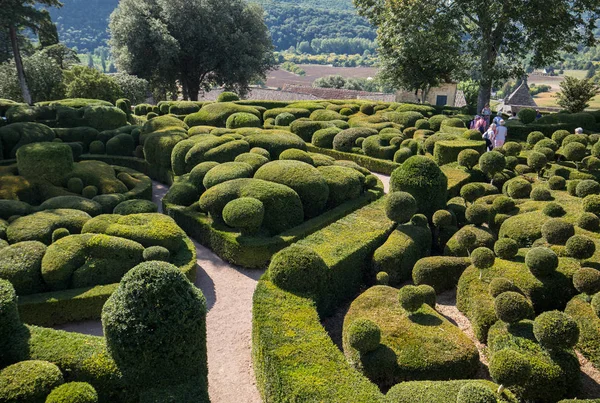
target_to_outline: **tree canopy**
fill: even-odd
[[[247,91],[249,83],[255,78],[264,78],[265,72],[273,66],[271,39],[263,19],[263,12],[260,6],[238,0],[122,0],[111,16],[110,29],[112,37],[110,43],[118,69],[148,80],[154,88],[172,88],[176,81],[181,85],[185,99],[197,100],[199,92],[218,84],[243,94]]]
[[[366,17],[379,28],[379,37],[389,32],[406,40],[417,39],[433,21],[446,21],[453,30],[453,37],[462,39],[464,58],[476,60],[472,68],[472,74],[479,81],[478,110],[489,101],[494,80],[521,76],[527,64],[537,68],[557,59],[561,51],[574,51],[578,43],[592,44],[596,41],[593,34],[600,11],[600,0],[540,0],[518,1],[450,0],[424,0],[404,1],[382,0],[354,0],[360,14]]]

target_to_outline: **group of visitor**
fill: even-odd
[[[487,151],[490,151],[495,148],[500,147],[506,142],[507,129],[505,126],[505,122],[500,111],[497,114],[491,121],[492,112],[488,103],[482,110],[480,115],[476,115],[470,126],[470,129],[477,130],[481,132],[487,146]]]

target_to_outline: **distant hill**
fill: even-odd
[[[258,0],[265,10],[265,20],[273,37],[273,42],[277,50],[285,50],[304,41],[310,42],[314,39],[357,38],[372,40],[377,36],[373,27],[363,18],[358,16],[351,0],[329,0],[325,2],[321,0]],[[60,39],[71,47],[76,47],[81,52],[93,51],[97,47],[106,46],[108,38],[108,23],[110,14],[118,4],[118,0],[62,0],[64,5],[61,9],[53,8],[49,9],[52,18],[57,24]]]

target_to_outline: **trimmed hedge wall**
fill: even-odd
[[[322,154],[330,156],[338,160],[349,160],[355,162],[359,165],[371,171],[387,175],[390,175],[392,171],[401,165],[394,162],[352,153],[348,153],[325,148],[317,147],[307,142],[307,147],[308,151]]]

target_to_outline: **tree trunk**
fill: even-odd
[[[16,67],[18,75],[18,80],[21,88],[22,96],[24,100],[27,104],[32,105],[32,100],[30,92],[27,84],[26,79],[24,72],[23,64],[20,53],[17,36],[17,31],[15,26],[11,25],[9,29],[13,53]]]
[[[492,83],[491,79],[481,79],[480,82],[477,104],[477,109],[476,114],[480,114],[485,105],[490,103]]]
[[[191,101],[198,101],[199,94],[200,88],[200,79],[196,77],[192,77],[194,78],[190,78],[187,80],[188,86],[188,94],[190,98]]]

